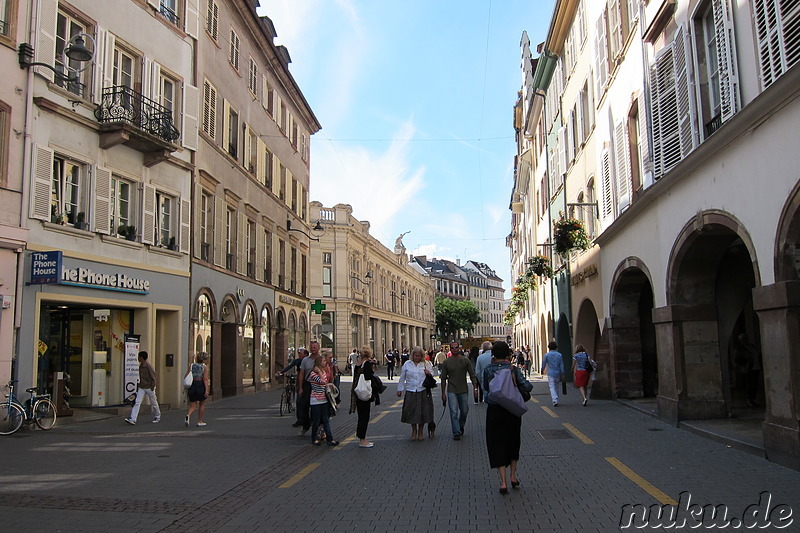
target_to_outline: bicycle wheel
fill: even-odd
[[[39,428],[43,430],[50,430],[55,424],[57,416],[54,404],[49,399],[43,399],[36,402],[33,409],[34,419]]]
[[[294,397],[294,389],[290,389],[286,395],[287,399],[287,412],[291,413],[294,409],[295,398]]]
[[[285,392],[281,394],[280,402],[280,406],[279,413],[280,411],[280,416],[284,416],[284,412],[288,412],[288,408],[289,404],[287,401],[286,393]]]
[[[5,402],[0,403],[0,435],[10,435],[20,428],[25,418],[24,413],[21,407],[13,403]]]

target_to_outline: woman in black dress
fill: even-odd
[[[486,396],[487,409],[486,420],[486,438],[490,467],[498,469],[501,482],[499,490],[502,495],[508,494],[507,481],[507,469],[510,469],[510,479],[512,488],[520,487],[520,482],[517,476],[517,465],[519,457],[521,438],[521,416],[516,416],[504,408],[494,403]],[[501,370],[509,369],[517,384],[523,384],[529,392],[533,386],[524,378],[519,368],[511,365],[509,360],[510,350],[507,344],[502,341],[497,341],[492,348],[492,355],[495,361],[484,370],[484,382],[487,388],[487,394],[490,389],[490,384],[496,373]]]

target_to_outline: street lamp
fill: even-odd
[[[62,53],[61,58],[62,68],[66,69],[66,73],[62,71],[58,68],[45,63],[37,62],[33,62],[34,54],[34,49],[32,45],[28,43],[20,43],[18,50],[18,60],[21,70],[35,66],[45,67],[54,73],[57,80],[68,82],[79,82],[79,73],[88,68],[89,64],[82,68],[72,69],[67,65],[67,58],[80,63],[87,63],[91,61],[94,55],[95,41],[91,35],[84,33],[80,33],[69,39]],[[84,37],[88,37],[92,42],[92,49],[87,48]]]
[[[310,240],[319,242],[320,238],[318,237],[316,238],[307,233],[303,229],[297,228],[293,228],[291,219],[287,219],[286,226],[289,232],[293,231],[298,232],[304,235],[310,239]],[[320,220],[318,220],[312,229],[312,232],[317,232],[321,235],[325,232],[325,228],[321,224]]]

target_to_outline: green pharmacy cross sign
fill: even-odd
[[[315,302],[310,306],[311,311],[313,311],[317,314],[321,314],[323,310],[327,309],[326,308],[326,305],[322,303],[322,301],[318,299],[318,300],[313,301]]]

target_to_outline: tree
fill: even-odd
[[[437,296],[435,303],[436,321],[437,328],[443,340],[454,340],[460,330],[464,330],[469,333],[473,330],[475,325],[480,321],[480,312],[476,305],[471,301],[467,300],[455,300],[441,296]]]

